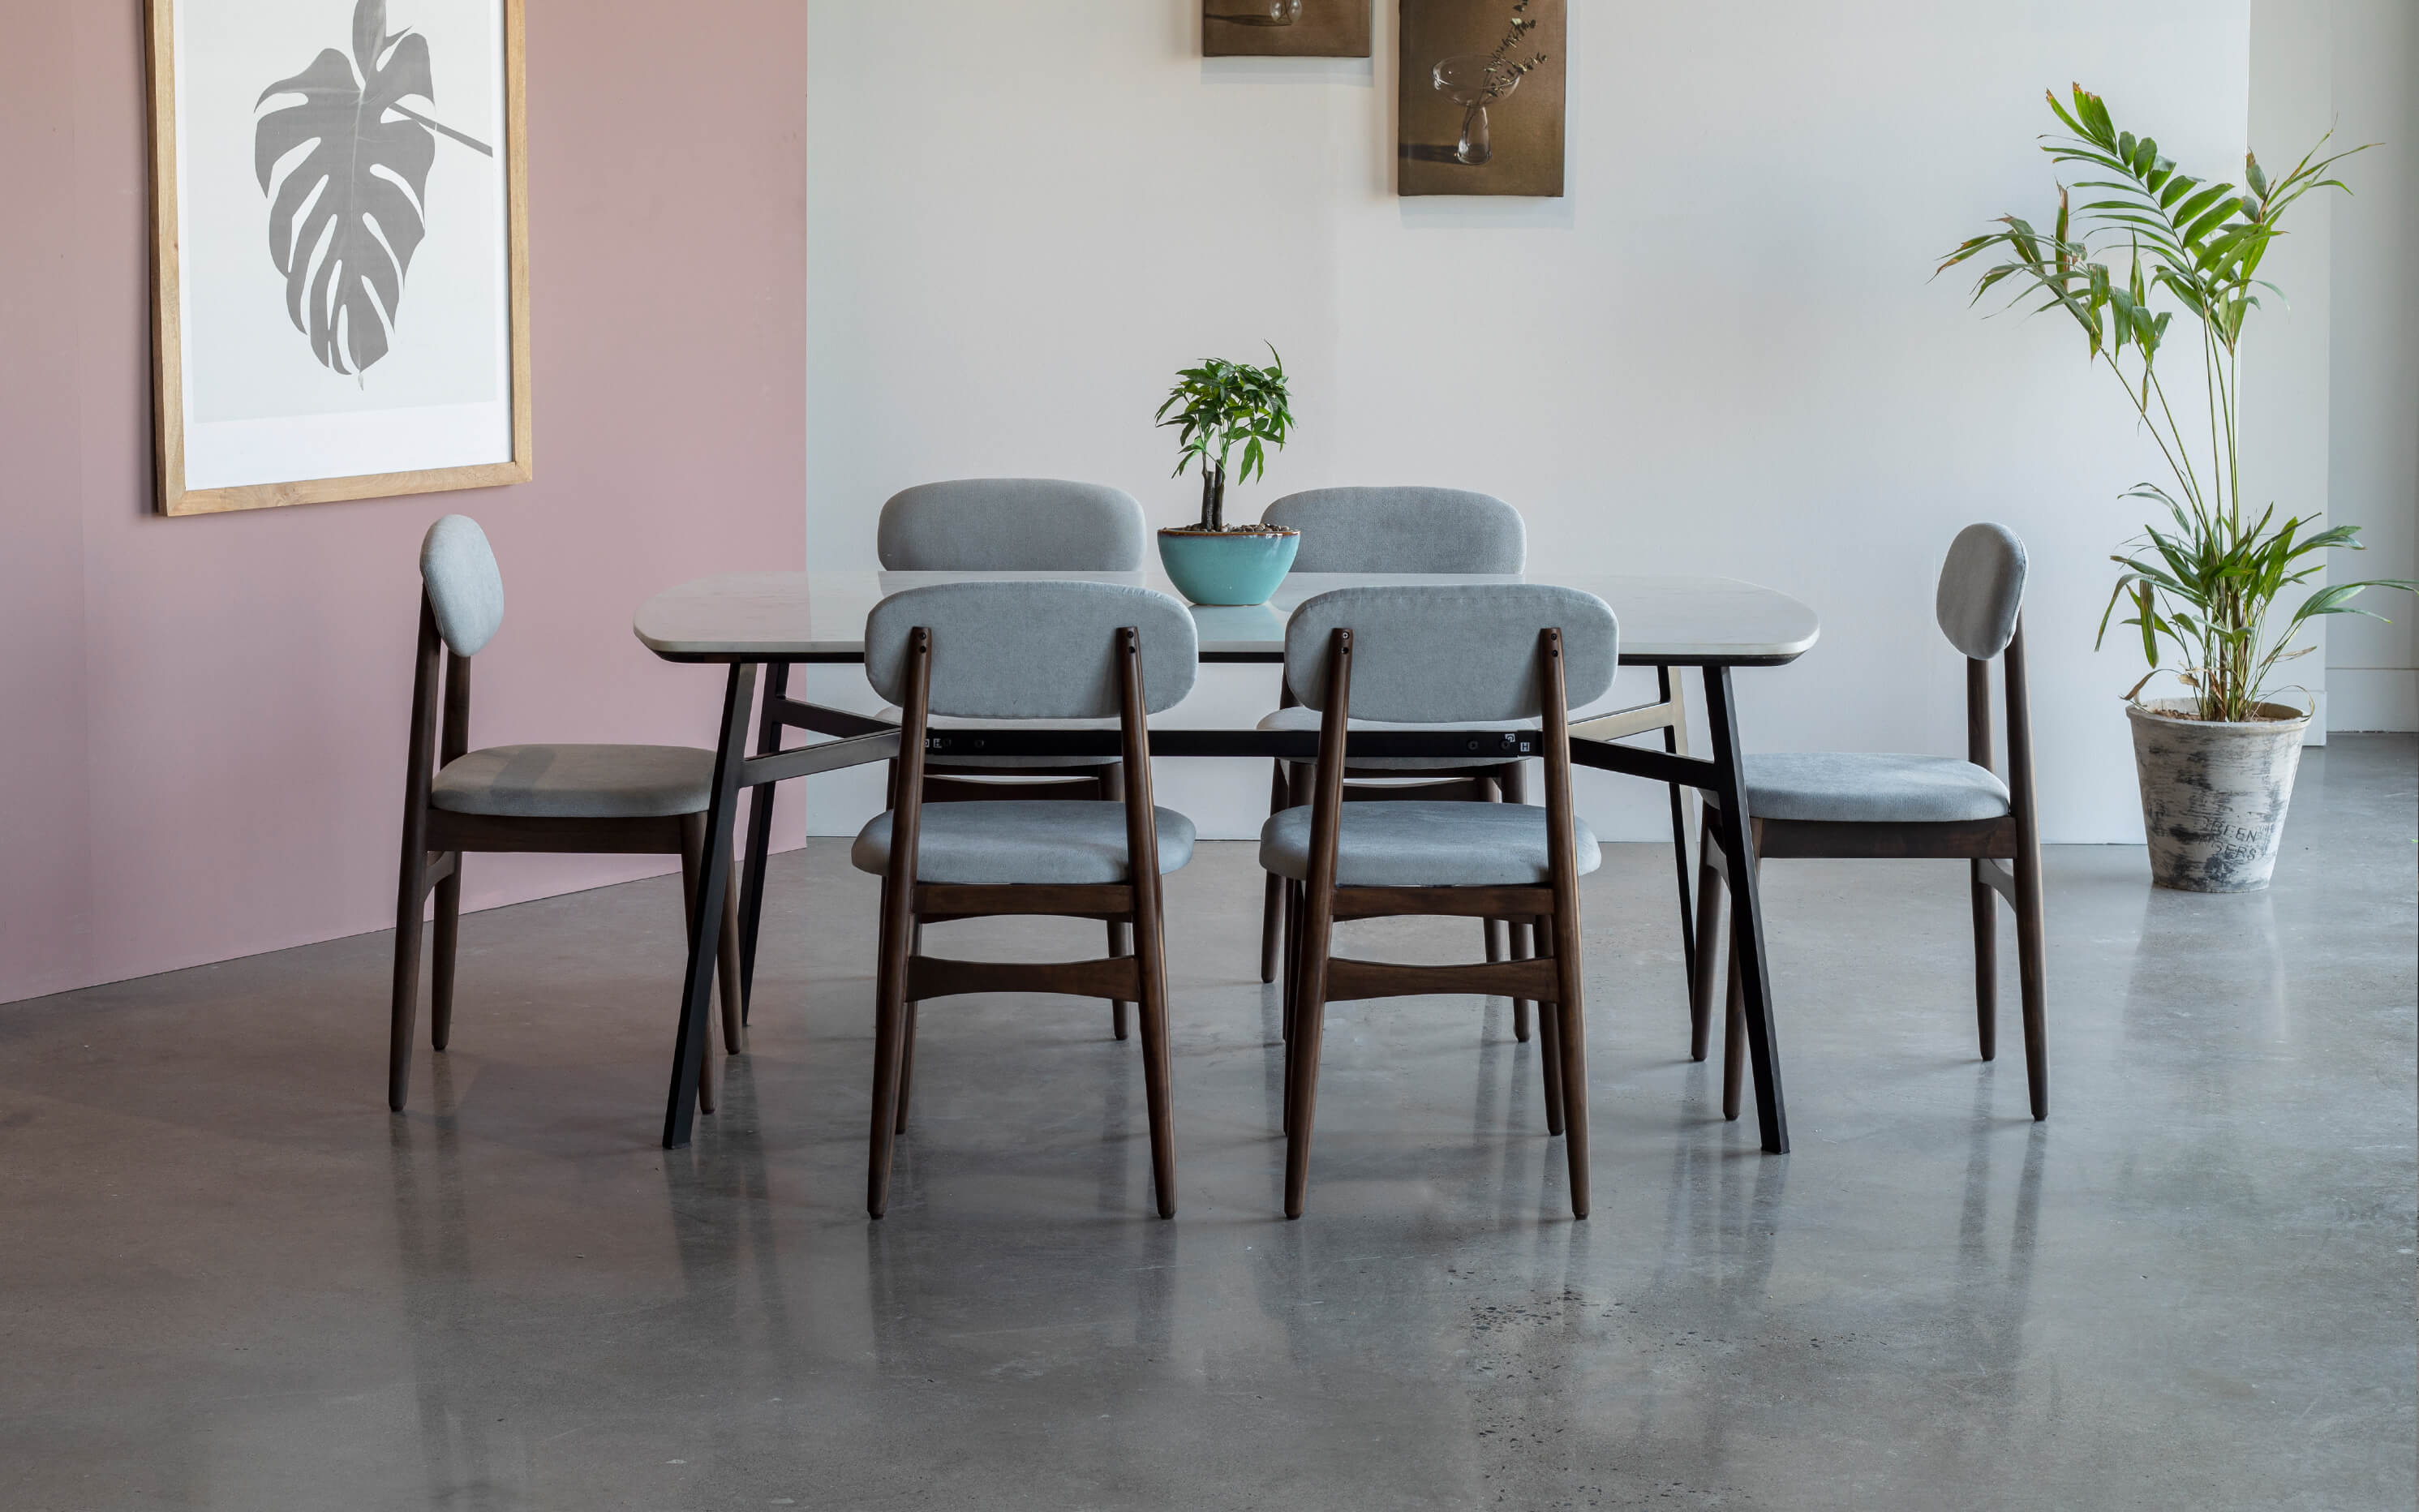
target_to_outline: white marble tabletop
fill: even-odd
[[[1738,580],[1709,577],[1553,575],[1533,572],[1521,577],[1295,573],[1287,578],[1269,605],[1248,607],[1193,607],[1205,657],[1279,660],[1288,616],[1305,599],[1332,589],[1367,584],[1545,581],[1594,593],[1611,607],[1619,623],[1622,661],[1637,665],[1777,665],[1793,660],[1815,644],[1820,622],[1811,609],[1786,594]],[[1065,579],[1127,583],[1175,592],[1160,573],[907,573],[870,571],[730,573],[693,580],[656,594],[639,609],[633,628],[643,644],[665,659],[688,662],[861,660],[866,616],[881,598],[909,588],[948,581]]]

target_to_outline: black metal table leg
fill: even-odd
[[[1684,980],[1694,982],[1698,944],[1695,934],[1695,917],[1689,860],[1686,800],[1682,784],[1668,784],[1674,846],[1674,857],[1684,964]],[[1665,665],[1656,667],[1659,701],[1668,706],[1672,702],[1674,684],[1672,667]],[[1668,725],[1663,732],[1665,752],[1677,755],[1681,743],[1681,732]]]
[[[1785,1153],[1789,1149],[1760,903],[1760,887],[1748,812],[1730,668],[1710,665],[1704,669],[1708,724],[1718,799],[1716,825],[1728,867],[1738,950],[1733,958],[1744,998],[1744,1014],[1763,1149],[1770,1153]]]
[[[747,1024],[752,1005],[752,987],[759,940],[765,872],[768,862],[774,809],[778,784],[769,782],[751,791],[747,839],[739,898],[741,1018]],[[784,729],[779,717],[778,702],[786,697],[791,665],[778,661],[766,668],[765,686],[755,754],[771,755],[780,750]]]
[[[731,882],[731,851],[746,753],[747,730],[757,677],[756,663],[733,663],[730,671],[714,773],[701,871],[692,905],[687,960],[663,1136],[665,1149],[685,1148],[691,1140],[699,1070],[707,1046],[708,1011],[716,971],[724,903]]]

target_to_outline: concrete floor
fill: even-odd
[[[1769,914],[1796,1152],[1772,1159],[1718,1115],[1709,1068],[1689,1064],[1665,849],[1618,846],[1587,896],[1596,1200],[1590,1222],[1567,1218],[1559,1143],[1543,1136],[1534,1047],[1512,1042],[1505,1004],[1438,997],[1334,1011],[1308,1217],[1281,1221],[1274,995],[1252,980],[1258,876],[1244,846],[1210,845],[1171,895],[1181,1216],[1152,1220],[1137,1060],[1092,1002],[989,996],[929,1008],[889,1219],[862,1217],[874,890],[830,841],[778,863],[752,1054],[730,1064],[726,1107],[683,1153],[654,1148],[678,955],[675,884],[663,879],[470,918],[455,1051],[421,1059],[408,1118],[382,1107],[387,937],[366,936],[0,1009],[0,1498],[12,1512],[150,1509],[1047,1507],[2411,1508],[2414,1485],[2414,742],[2373,736],[2309,754],[2273,892],[2223,899],[2152,892],[2137,849],[2059,849],[2049,858],[2056,1111],[2031,1124],[2012,1015],[1998,1066],[1973,1059],[1964,879],[1956,865],[1775,863]],[[936,950],[1044,955],[1090,946],[1092,926],[936,928]],[[1475,944],[1427,923],[1349,926],[1359,947],[1446,958]]]

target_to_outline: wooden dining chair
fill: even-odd
[[[885,570],[906,572],[1139,572],[1144,564],[1148,532],[1143,509],[1132,496],[1114,486],[1053,479],[978,478],[918,485],[897,493],[885,502],[877,525],[877,554]],[[1122,796],[1120,765],[1113,756],[1004,756],[983,761],[931,761],[927,765],[922,796],[927,803],[1059,796],[1116,801]],[[1128,926],[1114,921],[1106,926],[1112,956],[1131,951]],[[1128,1039],[1128,1003],[1111,1004],[1114,1038]],[[979,727],[981,722],[936,719],[935,728]],[[1114,720],[1091,721],[1096,728],[1112,728]]]
[[[1518,575],[1525,566],[1525,523],[1514,506],[1483,492],[1424,486],[1348,486],[1302,491],[1277,500],[1263,512],[1263,523],[1299,529],[1302,537],[1292,571],[1308,573]],[[1354,761],[1347,772],[1346,800],[1526,802],[1526,761],[1470,761],[1449,758],[1365,758]],[[1272,873],[1265,880],[1261,939],[1261,980],[1274,982],[1301,906],[1300,889]],[[1526,925],[1482,920],[1486,959],[1527,958],[1532,953]],[[1271,813],[1308,801],[1309,764],[1278,762],[1272,774]],[[1319,728],[1319,713],[1302,705],[1287,687],[1280,708],[1258,722],[1261,730],[1311,731]],[[1514,1002],[1515,1037],[1525,1042],[1530,1037],[1529,1003]],[[1508,731],[1537,728],[1532,719],[1488,726]]]
[[[1295,610],[1287,630],[1286,676],[1305,707],[1320,712],[1320,745],[1310,802],[1271,815],[1261,832],[1263,868],[1302,887],[1301,926],[1292,936],[1287,1062],[1287,1217],[1303,1211],[1326,1006],[1332,1001],[1413,995],[1481,993],[1537,1002],[1548,1132],[1565,1137],[1573,1214],[1584,1219],[1590,1207],[1579,879],[1600,866],[1600,845],[1572,806],[1567,709],[1605,694],[1617,671],[1617,625],[1610,609],[1594,594],[1545,584],[1361,587],[1316,595]],[[1347,733],[1356,717],[1448,728],[1539,719],[1544,761],[1545,806],[1412,799],[1382,803],[1346,801]],[[1537,930],[1539,958],[1424,967],[1332,957],[1332,928],[1338,921],[1399,915],[1514,919]]]
[[[895,1140],[907,1130],[918,1005],[924,1000],[985,991],[1063,994],[1137,1002],[1158,1212],[1172,1218],[1176,1204],[1161,875],[1188,864],[1196,834],[1189,818],[1154,805],[1146,718],[1179,702],[1193,689],[1198,653],[1194,619],[1180,603],[1148,589],[1099,582],[1032,580],[944,584],[909,590],[884,599],[867,620],[866,673],[876,693],[901,711],[901,743],[892,807],[865,825],[851,851],[855,866],[883,878],[868,1210],[874,1219],[885,1213]],[[1107,800],[1051,790],[1038,796],[928,803],[927,732],[943,717],[1032,726],[1114,717],[1122,735],[1122,799]],[[968,961],[925,956],[918,939],[926,922],[1007,916],[1066,916],[1123,924],[1132,931],[1133,947],[1101,959],[1044,964]]]
[[[715,752],[692,748],[634,745],[516,745],[471,750],[469,742],[472,661],[501,626],[502,578],[487,539],[474,520],[456,515],[437,520],[423,541],[422,598],[408,742],[391,1015],[390,1107],[400,1113],[408,1101],[424,914],[432,888],[436,897],[431,971],[431,1042],[438,1053],[448,1049],[453,1020],[463,859],[473,852],[678,855],[689,903],[701,875]],[[718,957],[723,1030],[729,1053],[743,1051],[735,912],[727,903]],[[715,1103],[711,1056],[700,1063],[700,1106],[710,1113]]]
[[[2043,899],[2022,616],[2027,564],[2024,544],[2002,525],[1980,523],[1964,528],[1950,546],[1936,589],[1935,617],[1946,638],[1966,659],[1967,758],[1872,753],[1749,754],[1743,769],[1754,859],[1937,858],[1968,861],[1980,1059],[1994,1060],[1996,1053],[1996,894],[2015,912],[2023,1029],[2031,1115],[2045,1119],[2048,1108]],[[1715,949],[1729,867],[1709,813],[1702,835],[1697,966],[1691,993],[1691,1056],[1705,1059],[1720,953]],[[1725,1025],[1724,1118],[1738,1118],[1745,1036],[1733,920]],[[2003,660],[2009,775],[1995,772],[1989,662]]]

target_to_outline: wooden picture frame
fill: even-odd
[[[231,126],[235,77],[270,85],[255,103],[252,139],[232,143],[262,192],[255,204],[239,208],[231,193],[206,206],[191,181],[195,160],[208,155],[212,189],[233,188],[229,130],[210,134],[211,154],[187,154],[185,30],[193,23],[259,28],[269,8],[245,8],[249,0],[146,0],[152,178],[154,387],[157,510],[173,517],[512,485],[533,477],[528,234],[524,0],[497,0],[472,29],[483,43],[492,19],[497,53],[468,71],[489,90],[454,93],[453,112],[485,101],[504,140],[490,145],[430,117],[431,45],[412,23],[431,8],[407,0],[388,33],[389,0],[281,0],[277,17],[311,11],[311,31],[282,32],[253,74],[237,74],[215,47],[217,126]],[[239,305],[246,358],[269,351],[282,387],[318,385],[309,411],[265,409],[260,416],[221,424],[196,397],[196,327],[227,328],[227,307]],[[426,360],[413,378],[425,393],[383,409],[354,402],[343,380],[369,393],[368,372],[410,335],[442,353],[442,372],[465,372],[507,393],[476,392],[476,403],[448,404]],[[341,104],[360,143],[359,103],[386,95],[374,141],[344,162],[387,156],[341,201],[337,175],[316,167],[331,135],[314,131]],[[431,257],[440,229],[428,178],[437,153],[475,150],[498,165],[471,180],[477,193],[457,196],[443,257]],[[222,299],[225,279],[205,286],[194,269],[235,270],[232,235],[239,208],[250,210],[252,271],[241,300]],[[467,288],[476,319],[449,309],[410,330],[411,296],[456,301]],[[288,202],[269,193],[308,175],[318,186],[292,210],[282,255],[277,226]],[[281,313],[250,285],[284,277],[288,331],[264,331]],[[380,196],[407,237],[375,225]],[[457,12],[441,12],[453,42],[463,39]],[[430,465],[347,466],[354,459],[419,461]],[[451,267],[474,264],[480,277],[453,279]],[[246,440],[231,448],[219,440],[233,424]],[[459,435],[426,419],[440,410]],[[205,224],[214,244],[196,255]],[[352,56],[342,50],[350,16]]]

